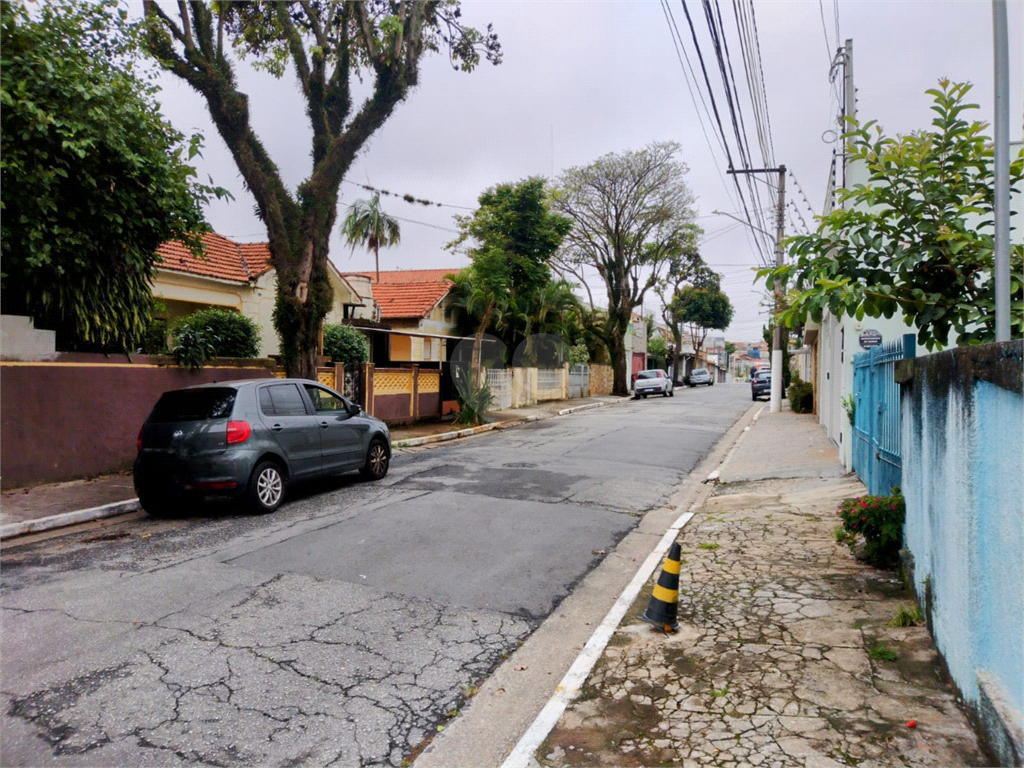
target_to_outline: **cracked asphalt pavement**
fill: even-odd
[[[650,509],[659,506],[748,406],[744,386],[683,390],[674,398],[633,402],[395,455],[390,476],[375,484],[348,477],[297,489],[274,516],[251,517],[204,508],[185,510],[179,520],[131,520],[95,536],[80,533],[28,544],[5,544],[0,579],[2,621],[0,761],[3,765],[111,766],[270,765],[402,766],[455,716],[482,680],[501,664]]]

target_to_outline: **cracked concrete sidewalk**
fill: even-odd
[[[835,451],[813,417],[765,412],[738,445],[721,474],[723,480],[680,534],[683,556],[679,603],[680,633],[666,637],[640,621],[660,567],[635,602],[577,696],[535,755],[535,766],[802,766],[806,768],[993,765],[967,720],[924,626],[895,627],[890,624],[900,607],[914,608],[914,599],[896,573],[862,564],[834,540],[835,512],[841,500],[867,492],[855,475],[843,475]]]

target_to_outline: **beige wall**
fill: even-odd
[[[212,306],[236,310],[253,320],[259,328],[261,339],[259,357],[266,357],[279,354],[279,339],[273,324],[273,312],[275,307],[277,287],[276,273],[273,269],[265,273],[252,283],[244,284],[157,269],[152,291],[155,298],[165,303],[172,318],[181,317],[201,308]],[[340,322],[343,317],[343,304],[359,301],[344,281],[332,269],[329,273],[334,296],[332,310],[326,315],[326,323]]]

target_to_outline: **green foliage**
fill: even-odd
[[[429,52],[443,52],[452,66],[468,73],[485,58],[495,64],[501,62],[501,46],[489,25],[484,32],[464,24],[459,0],[401,3],[384,0],[357,2],[184,2],[166,7],[154,0],[144,0],[146,49],[150,55],[203,96],[217,130],[228,147],[267,230],[278,286],[273,322],[281,340],[281,354],[289,376],[315,377],[319,329],[330,307],[329,252],[342,180],[372,137],[420,82],[421,62]],[[288,71],[303,100],[310,142],[306,150],[312,161],[309,176],[296,186],[287,182],[251,125],[250,115],[261,107],[239,89],[235,69],[238,57],[249,58],[253,66],[281,79]],[[271,93],[257,86],[251,94]]]
[[[919,607],[915,603],[912,607],[900,606],[894,618],[887,623],[887,626],[896,628],[916,626],[924,623],[924,617]]]
[[[855,425],[856,402],[851,393],[842,398],[841,403],[842,407],[845,412],[851,426]]]
[[[792,328],[809,317],[818,322],[826,310],[837,316],[891,317],[901,310],[908,324],[918,326],[917,342],[930,350],[945,347],[952,332],[960,345],[994,340],[993,221],[993,148],[984,123],[966,121],[964,113],[978,107],[964,102],[971,86],[941,80],[938,88],[926,92],[934,98],[932,129],[889,138],[873,120],[862,125],[853,120],[846,137],[850,161],[866,166],[869,183],[839,192],[842,205],[823,218],[816,232],[789,239],[790,265],[758,272],[759,277],[776,278],[791,289],[781,319]],[[1011,334],[1016,339],[1024,334],[1024,245],[1011,245]],[[1024,173],[1024,153],[1011,162],[1011,186],[1019,183]]]
[[[344,363],[349,365],[366,363],[369,359],[369,346],[365,335],[354,327],[343,324],[327,324],[324,329],[324,353],[335,363]]]
[[[675,293],[670,303],[670,312],[677,322],[687,324],[694,344],[695,356],[699,356],[709,329],[724,330],[732,320],[734,310],[727,296],[719,288],[720,277],[709,270],[703,270],[702,275],[703,282],[685,287]]]
[[[648,340],[647,345],[647,351],[648,355],[662,361],[667,360],[669,352],[667,343],[663,337],[653,337]]]
[[[203,368],[207,361],[216,355],[215,343],[216,339],[203,329],[190,327],[182,327],[176,337],[177,343],[172,352],[180,366],[195,370]]]
[[[898,488],[894,488],[891,496],[864,496],[845,500],[836,513],[839,517],[848,536],[847,540],[852,552],[857,537],[863,537],[865,545],[865,560],[879,567],[893,567],[898,563],[905,515],[905,500]]]
[[[615,370],[614,392],[624,394],[629,390],[624,362],[624,341],[634,308],[642,305],[647,291],[657,287],[673,264],[696,255],[696,242],[702,231],[695,224],[694,196],[683,179],[689,168],[675,158],[681,147],[673,142],[655,142],[641,150],[606,155],[586,166],[567,169],[552,192],[552,209],[570,218],[574,224],[556,258],[558,271],[586,283],[586,275],[595,269],[605,283],[607,299],[606,317],[602,325],[603,339]]]
[[[590,361],[590,353],[586,344],[584,341],[580,341],[570,348],[569,355],[569,361],[571,365],[587,365]]]
[[[132,349],[143,341],[150,320],[152,278],[158,244],[176,238],[197,249],[205,226],[201,207],[211,196],[228,194],[223,190],[196,183],[194,169],[186,163],[199,152],[202,136],[194,135],[188,140],[160,115],[156,87],[135,75],[140,32],[114,0],[92,3],[66,0],[41,4],[30,14],[23,4],[5,1],[0,6],[0,157],[2,225],[3,290],[5,311],[34,315],[43,327],[55,327],[73,348]]]
[[[472,373],[470,367],[462,365],[452,365],[451,371],[456,384],[458,395],[460,410],[456,418],[456,423],[466,426],[475,426],[483,423],[486,414],[494,402],[494,396],[483,378]]]
[[[359,199],[351,206],[343,222],[341,232],[343,239],[354,250],[358,246],[364,246],[375,255],[376,268],[379,276],[379,248],[400,244],[400,226],[397,220],[383,212],[380,206],[380,194],[376,193],[369,201]]]
[[[730,301],[724,293],[716,289],[706,289],[693,286],[688,286],[679,291],[673,298],[672,302],[681,321],[705,329],[715,329],[724,330],[731,321],[734,311]]]
[[[796,413],[811,413],[813,410],[813,388],[811,383],[804,381],[797,375],[793,374],[792,382],[788,388],[787,393],[791,409]]]
[[[260,331],[257,325],[249,318],[235,311],[217,308],[208,308],[196,311],[179,321],[175,330],[175,335],[180,345],[183,334],[189,331],[198,332],[211,343],[211,356],[249,358],[258,356],[260,340]]]
[[[881,661],[897,661],[899,657],[897,653],[881,644],[876,644],[869,650],[869,655],[872,660]]]
[[[551,212],[547,202],[544,179],[534,177],[512,184],[501,184],[486,191],[479,197],[479,208],[470,216],[456,217],[461,235],[447,246],[454,252],[473,242],[467,249],[472,265],[454,277],[451,303],[461,324],[467,332],[489,332],[502,340],[511,356],[524,338],[539,334],[551,334],[565,339],[579,329],[581,308],[570,283],[552,278],[549,262],[572,225],[567,218]]]

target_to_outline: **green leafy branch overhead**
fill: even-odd
[[[931,349],[941,348],[954,340],[960,345],[994,340],[993,219],[994,192],[992,143],[984,123],[965,119],[965,113],[979,107],[964,101],[972,86],[941,80],[938,88],[926,91],[933,99],[933,129],[888,138],[874,120],[861,124],[853,120],[846,138],[850,163],[866,168],[867,182],[839,192],[841,206],[822,218],[816,232],[787,240],[790,264],[758,271],[758,278],[777,279],[789,290],[781,320],[791,328],[809,318],[818,322],[826,310],[837,316],[890,317],[902,312],[907,325],[917,325],[919,343]],[[1011,330],[1017,339],[1024,333],[1024,247],[1018,244],[1011,247]],[[1011,162],[1011,188],[1015,194],[1024,170],[1024,160],[1020,154]]]

